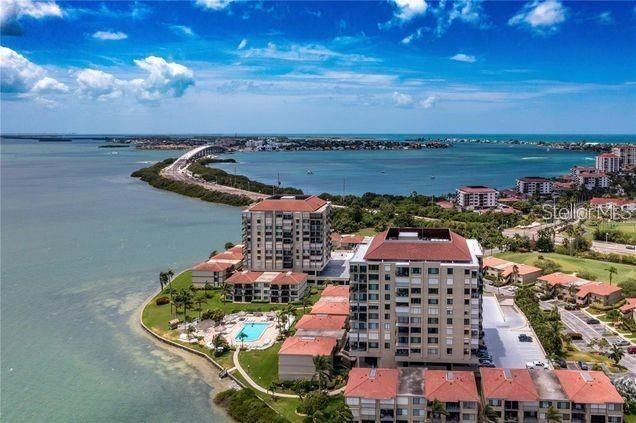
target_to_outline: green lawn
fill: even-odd
[[[595,275],[598,281],[609,281],[609,274],[605,269],[611,267],[615,267],[619,272],[613,275],[613,282],[620,283],[630,278],[636,278],[636,266],[616,263],[608,263],[596,260],[586,259],[564,255],[553,253],[522,253],[506,252],[495,255],[498,257],[515,262],[533,265],[540,255],[556,262],[561,266],[561,271],[567,273],[584,271],[589,273]]]
[[[636,415],[632,414],[633,415],[625,415],[624,418],[624,422],[627,423],[636,423]]]
[[[368,236],[375,236],[378,232],[373,228],[363,228],[356,232],[357,235]]]
[[[212,298],[206,298],[206,303],[202,304],[201,309],[188,310],[188,316],[193,317],[198,317],[199,313],[209,309],[221,309],[227,314],[242,311],[266,311],[282,309],[285,305],[262,303],[235,303],[222,301],[219,289],[208,291]],[[168,321],[175,318],[174,309],[168,304],[157,306],[154,300],[160,296],[169,296],[168,292],[166,288],[162,293],[157,295],[153,299],[146,307],[143,312],[143,321],[148,327],[161,334],[169,334],[167,325]],[[173,289],[177,291],[181,289],[188,289],[192,286],[191,271],[188,270],[178,275],[172,282]],[[180,308],[178,317],[182,320],[183,318],[182,310]],[[203,295],[203,290],[197,290],[196,295]],[[312,304],[317,299],[317,295],[311,297]]]
[[[282,345],[281,341],[264,350],[241,351],[239,357],[240,364],[253,380],[261,386],[267,389],[272,382],[278,382],[278,352]]]
[[[269,395],[256,391],[254,391],[258,397],[274,409],[278,413],[293,423],[298,423],[303,422],[303,417],[297,415],[295,412],[300,404],[300,399],[290,398],[273,398]],[[248,384],[238,371],[237,371],[232,374],[246,386],[250,386]],[[251,389],[250,387],[245,389]]]

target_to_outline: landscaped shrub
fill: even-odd
[[[157,306],[165,305],[170,303],[170,301],[169,297],[165,296],[160,296],[162,297],[158,297],[155,302]]]
[[[288,423],[289,421],[283,417],[277,414],[274,410],[269,407],[260,399],[256,395],[251,389],[244,389],[238,390],[230,389],[217,394],[213,401],[217,404],[227,409],[229,415],[238,422],[261,423]]]

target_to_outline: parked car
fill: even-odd
[[[636,250],[636,246],[632,245],[627,245],[626,248],[630,250]]]
[[[578,365],[581,370],[589,370],[589,366],[585,363],[581,361],[578,361]]]
[[[636,354],[636,346],[631,346],[627,348],[627,352],[630,354]]]
[[[589,324],[598,324],[601,322],[597,319],[593,318],[588,318],[587,320],[586,318],[586,323]]]
[[[630,346],[631,344],[629,341],[622,339],[615,341],[613,344],[620,347],[626,346]]]
[[[479,359],[479,363],[482,364],[493,363],[492,359]]]
[[[533,338],[532,337],[525,334],[520,334],[518,337],[519,341],[522,342],[532,342],[533,340]]]
[[[497,367],[493,364],[495,363],[480,363],[479,366],[480,367],[493,368]]]
[[[549,367],[543,362],[538,360],[534,360],[536,361],[528,362],[526,364],[526,368],[530,369],[541,368],[545,368]]]
[[[563,369],[567,369],[567,364],[565,360],[561,357],[558,357],[554,359],[553,362],[555,364],[555,368],[557,365],[558,367]]]

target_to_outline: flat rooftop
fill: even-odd
[[[528,370],[541,399],[550,400],[560,400],[567,401],[569,400],[554,372],[543,369],[532,369]]]
[[[425,372],[422,368],[410,367],[397,368],[399,372],[398,387],[398,395],[403,395],[424,396],[424,376]]]

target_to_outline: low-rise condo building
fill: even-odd
[[[291,336],[286,339],[282,345],[278,353],[279,371],[279,380],[307,380],[313,378],[316,370],[314,363],[314,357],[319,356],[325,356],[333,363],[333,356],[337,343],[336,338],[319,336],[315,337]]]
[[[593,189],[598,188],[604,189],[609,187],[609,178],[606,173],[602,172],[582,172],[577,176],[576,183],[580,188],[584,188],[589,190]]]
[[[626,212],[636,212],[636,200],[632,199],[595,197],[590,200],[590,207],[596,209],[601,212],[602,216],[608,218],[613,219],[617,218],[610,213],[612,209],[621,211]]]
[[[553,181],[542,177],[524,177],[517,180],[517,190],[519,194],[530,196],[534,195],[543,196],[551,195],[554,188]]]
[[[589,305],[594,304],[602,306],[608,306],[613,305],[622,299],[622,290],[620,287],[601,282],[590,282],[581,286],[576,293],[576,300],[579,305]]]
[[[608,377],[603,372],[599,371],[554,370],[554,374],[560,383],[561,387],[571,404],[571,416],[569,420],[573,422],[586,422],[594,423],[598,422],[619,423],[623,422],[623,407],[624,401]]]
[[[498,281],[502,284],[526,284],[535,282],[542,273],[542,269],[529,265],[516,263],[494,257],[488,257],[483,260],[483,266],[484,274],[490,279],[494,281]]]
[[[252,271],[291,271],[308,273],[311,280],[328,264],[331,254],[331,204],[317,196],[297,195],[276,195],[254,204],[243,211],[243,239],[245,247],[245,266]]]
[[[352,356],[357,357],[359,366],[395,367],[434,364],[439,366],[466,365],[476,362],[475,354],[482,334],[482,289],[481,270],[482,250],[477,240],[468,240],[447,229],[391,228],[373,237],[372,243],[360,246],[350,261],[351,285],[349,342]]]
[[[497,207],[497,201],[498,193],[495,189],[483,186],[464,186],[456,190],[456,204],[463,210],[472,210],[491,209]]]
[[[607,173],[616,173],[620,171],[620,156],[612,153],[603,153],[596,156],[595,160],[596,168],[601,171]]]
[[[378,368],[355,368],[351,370],[344,394],[346,403],[352,411],[354,422],[425,422],[429,421],[448,422],[478,422],[479,400],[474,372],[434,370],[410,367],[396,369]],[[431,406],[437,401],[442,412]]]
[[[547,275],[540,276],[537,280],[543,293],[547,295],[554,296],[564,301],[575,302],[577,293],[581,286],[588,284],[590,282],[575,275],[566,274],[561,272],[555,272]]]
[[[528,370],[523,369],[480,368],[482,401],[484,406],[489,405],[498,415],[498,421],[511,422],[538,421],[539,395]]]
[[[244,270],[240,272],[235,273],[226,280],[226,283],[232,287],[231,291],[227,294],[226,299],[236,302],[261,302],[284,303],[296,302],[308,294],[307,274],[295,272],[260,272]]]
[[[620,166],[621,170],[628,170],[633,169],[636,165],[636,145],[624,145],[612,148],[612,153],[620,157]]]
[[[237,245],[224,252],[214,255],[208,260],[195,265],[192,269],[192,283],[194,287],[202,289],[208,284],[215,288],[222,286],[226,279],[234,272],[241,269],[243,260],[243,245]]]

